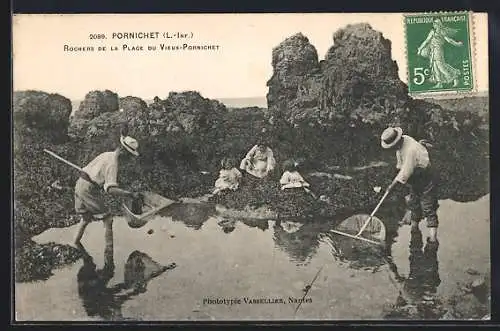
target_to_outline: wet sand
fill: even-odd
[[[134,250],[147,254],[153,260],[164,265],[175,262],[178,266],[150,280],[145,291],[121,303],[100,308],[113,310],[117,319],[169,321],[176,320],[234,320],[381,319],[384,306],[395,303],[398,292],[389,278],[387,265],[374,273],[369,270],[354,270],[335,260],[327,243],[319,238],[329,229],[323,225],[303,225],[296,233],[289,233],[272,221],[266,221],[267,227],[235,221],[233,232],[225,233],[216,217],[189,222],[190,226],[172,216],[161,216],[153,219],[142,229],[130,229],[123,219],[116,218],[114,224],[114,274],[106,287],[123,282],[125,261]],[[438,295],[446,296],[452,293],[458,282],[467,281],[474,278],[465,272],[469,267],[483,274],[490,270],[490,249],[489,194],[475,202],[461,203],[448,200],[440,201],[439,217],[440,221],[438,258],[441,283],[438,289]],[[77,275],[83,263],[81,259],[74,264],[54,271],[54,275],[45,281],[16,284],[16,319],[21,320],[100,320],[108,318],[105,313],[90,317],[78,292]],[[91,223],[88,228],[82,243],[99,269],[104,267],[104,229],[101,223]],[[408,274],[409,226],[401,226],[392,249],[394,261],[400,273]],[[70,243],[75,229],[73,226],[48,230],[32,239],[38,242]],[[304,303],[294,316],[297,304],[288,303],[289,298],[301,299],[305,288],[322,268],[307,296],[311,302]],[[206,299],[240,299],[243,303],[231,305],[202,303]],[[281,297],[285,303],[245,304],[244,298],[273,300]],[[424,222],[421,227],[425,241],[426,231]]]

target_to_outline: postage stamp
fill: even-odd
[[[406,32],[407,64],[408,72],[408,88],[410,93],[469,92],[475,89],[473,68],[473,34],[469,12],[445,12],[443,13],[413,14],[405,15],[404,21]]]

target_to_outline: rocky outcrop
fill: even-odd
[[[224,105],[216,101],[204,98],[197,92],[170,93],[164,101],[157,97],[149,107],[141,98],[130,96],[118,99],[117,95],[109,91],[88,94],[80,109],[83,114],[91,114],[93,109],[109,109],[94,116],[76,116],[71,119],[69,132],[72,140],[81,144],[81,151],[76,162],[84,165],[101,152],[113,149],[117,146],[122,126],[127,123],[128,133],[140,142],[141,157],[134,165],[124,165],[120,181],[135,188],[152,189],[168,196],[177,195],[200,185],[199,172],[195,174],[211,155],[216,147],[205,142],[212,141],[219,132],[218,127],[222,117],[227,112]],[[110,111],[104,98],[96,100],[95,95],[116,95],[120,107]],[[84,106],[90,104],[94,105],[89,111]]]
[[[318,105],[321,88],[322,77],[316,49],[303,34],[299,33],[288,38],[272,50],[272,63],[274,70],[273,75],[267,83],[269,90],[267,95],[268,103],[268,108],[272,110],[274,116],[279,117],[286,116],[292,123],[299,122],[313,116],[318,109]]]
[[[204,98],[197,92],[191,91],[181,93],[171,92],[163,104],[166,113],[171,115],[180,125],[183,131],[188,134],[205,134],[211,130],[216,129],[216,125],[219,118],[227,111],[225,106],[221,103],[217,101]]]
[[[273,144],[281,153],[280,161],[290,157],[305,157],[317,170],[332,165],[349,168],[377,161],[394,162],[394,156],[380,149],[379,138],[382,130],[391,125],[401,126],[405,133],[419,139],[427,139],[433,146],[431,153],[442,184],[442,198],[454,198],[460,200],[474,199],[486,193],[488,167],[486,158],[488,129],[483,120],[475,111],[461,112],[453,111],[427,101],[413,99],[409,96],[407,86],[399,79],[397,63],[391,57],[391,42],[367,23],[348,25],[334,33],[333,42],[324,59],[318,63],[318,54],[306,36],[299,33],[288,38],[274,48],[272,54],[273,74],[268,82],[269,90],[267,95],[269,119],[273,126]],[[370,190],[363,187],[358,190]]]
[[[118,95],[112,91],[106,90],[104,91],[92,91],[87,94],[84,99],[81,103],[78,110],[74,114],[75,117],[80,118],[85,118],[87,119],[92,118],[104,113],[118,110],[119,104]]]
[[[71,103],[69,99],[57,94],[52,94],[36,91],[14,92],[13,114],[14,118],[14,149],[13,153],[14,163],[14,207],[16,244],[22,241],[22,238],[38,233],[47,227],[49,223],[60,225],[65,222],[65,216],[69,216],[72,206],[72,197],[59,197],[51,192],[49,185],[56,180],[62,178],[75,178],[74,170],[58,161],[54,161],[48,154],[44,153],[44,149],[71,155],[74,151],[67,141],[67,131],[69,116],[71,112]]]
[[[367,24],[347,25],[333,35],[334,44],[328,51],[324,60],[319,63],[316,49],[309,42],[308,38],[299,33],[288,38],[273,49],[273,75],[268,82],[269,92],[267,96],[269,109],[272,113],[284,115],[289,123],[295,126],[305,121],[312,126],[330,126],[342,119],[357,121],[360,117],[364,123],[380,122],[404,105],[408,101],[407,88],[399,79],[397,64],[391,58],[391,43]]]
[[[69,117],[71,110],[71,101],[68,99],[58,94],[50,94],[39,91],[20,91],[13,94],[13,107],[14,133],[15,134],[14,145],[21,148],[25,140],[36,136],[54,142],[66,139]]]
[[[475,113],[481,116],[487,125],[489,118],[489,99],[487,94],[483,96],[471,96],[453,99],[424,99],[431,103],[437,104],[444,108],[457,112],[471,113]]]
[[[374,30],[367,24],[349,25],[335,33],[333,37],[334,45],[328,50],[323,65],[323,88],[324,92],[320,100],[321,108],[327,112],[356,119],[360,117],[367,122],[378,122],[386,120],[384,116],[392,116],[396,109],[402,106],[408,101],[407,88],[399,79],[398,72],[398,66],[391,56],[391,42],[383,37],[382,33]]]
[[[206,143],[208,134],[224,134],[214,128],[226,110],[225,106],[215,101],[204,98],[197,92],[171,93],[166,100],[157,99],[150,107],[142,99],[131,96],[120,98],[113,91],[90,91],[72,117],[71,102],[67,98],[36,91],[24,91],[14,93],[15,147],[14,154],[16,235],[20,244],[27,238],[52,226],[66,226],[77,221],[71,217],[74,213],[72,188],[78,176],[77,171],[43,152],[45,148],[82,167],[102,152],[112,150],[118,146],[122,126],[127,123],[129,134],[140,140],[141,158],[136,162],[124,165],[120,170],[119,181],[125,186],[135,190],[150,189],[170,197],[180,195],[205,193],[209,184],[199,172],[201,160],[213,159],[213,150],[217,147]],[[121,212],[120,201],[107,196],[108,203],[116,214]],[[56,181],[67,190],[57,190],[50,186]]]

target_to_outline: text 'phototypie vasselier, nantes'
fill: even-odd
[[[308,304],[312,303],[312,298],[308,297],[301,298],[291,297],[284,298],[280,297],[261,297],[257,298],[247,297],[238,297],[236,298],[203,298],[202,302],[204,306],[205,305],[225,305],[230,306],[234,305],[251,304]]]
[[[187,31],[177,31],[176,30],[163,32],[157,31],[124,32],[100,33],[89,33],[88,36],[89,41],[82,43],[67,43],[63,45],[63,51],[69,53],[92,52],[131,52],[129,53],[148,52],[197,51],[217,51],[221,50],[222,46],[216,43],[206,42],[193,42],[191,41],[195,36],[193,32]],[[97,45],[93,44],[97,41]]]

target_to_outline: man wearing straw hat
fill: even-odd
[[[431,163],[427,149],[419,142],[410,136],[403,134],[403,130],[399,127],[389,127],[381,134],[381,144],[384,149],[392,150],[396,152],[397,163],[396,167],[399,171],[397,175],[387,189],[389,191],[399,184],[407,185],[410,189],[410,193],[408,201],[408,207],[411,212],[411,221],[412,229],[417,229],[421,218],[425,217],[427,225],[429,229],[429,241],[437,242],[437,234],[438,220],[437,213],[438,204],[434,177],[431,168]]]
[[[83,170],[75,186],[75,211],[83,217],[75,236],[75,244],[79,243],[87,226],[93,219],[102,220],[106,229],[112,227],[112,215],[109,214],[104,204],[102,196],[103,192],[117,196],[128,197],[135,199],[139,197],[140,193],[132,192],[119,188],[117,181],[118,168],[121,163],[131,161],[132,158],[139,156],[137,140],[127,135],[120,136],[120,145],[113,151],[105,152],[99,155],[88,164]]]

